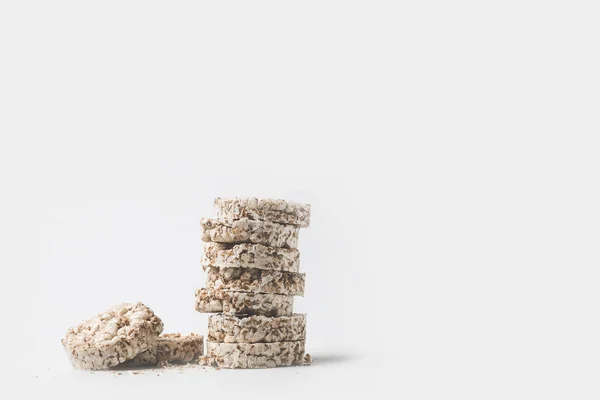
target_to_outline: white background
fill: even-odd
[[[233,394],[297,397],[343,394],[416,399],[597,398],[600,351],[599,286],[600,192],[599,188],[600,28],[596,1],[411,2],[347,1],[262,2],[4,1],[0,3],[0,108],[2,372],[3,391],[67,398],[104,398],[124,393],[141,398],[211,398]],[[190,371],[120,376],[71,370],[59,342],[68,327],[120,301],[145,301],[164,319],[166,332],[206,332],[207,316],[194,311],[193,289],[203,286],[199,218],[211,215],[214,196],[278,197],[313,204],[312,227],[301,232],[302,270],[308,275],[305,298],[297,298],[295,310],[308,313],[307,351],[315,357],[313,366],[259,371]]]

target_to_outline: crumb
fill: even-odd
[[[132,374],[137,375],[144,374],[142,371],[131,371]]]
[[[198,359],[198,363],[202,366],[210,366],[210,358],[207,356],[202,356]]]
[[[302,365],[307,366],[312,364],[312,358],[310,354],[306,353],[303,359],[302,364]]]

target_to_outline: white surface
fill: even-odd
[[[4,2],[0,3],[0,128],[2,311],[2,387],[48,396],[105,398],[121,391],[143,398],[201,397],[244,392],[250,399],[264,393],[289,397],[368,393],[415,399],[598,398],[600,346],[598,277],[600,226],[598,119],[600,84],[598,7],[596,2],[353,2],[125,2]],[[312,227],[301,232],[302,271],[307,273],[306,297],[297,299],[296,311],[309,313],[307,350],[316,357],[312,367],[257,371],[195,371],[120,376],[72,371],[58,342],[68,327],[119,301],[143,300],[163,318],[167,331],[206,331],[207,317],[193,310],[193,290],[203,284],[199,219],[210,214],[213,196],[274,196],[313,204]]]

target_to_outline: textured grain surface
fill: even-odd
[[[293,296],[265,293],[228,292],[220,290],[213,290],[202,288],[196,290],[196,310],[203,313],[214,313],[221,312],[228,315],[261,315],[273,317],[280,316],[288,316],[292,314],[293,302]]]
[[[193,333],[186,335],[182,335],[178,333],[164,334],[160,335],[153,345],[145,351],[138,354],[132,359],[120,365],[124,367],[134,366],[157,365],[161,365],[169,363],[182,363],[191,362],[196,360],[203,355],[203,336]]]
[[[214,205],[218,216],[228,219],[236,219],[247,218],[255,220],[261,220],[294,225],[301,227],[308,227],[310,222],[310,216],[311,206],[308,204],[301,204],[278,199],[242,198],[215,198]]]
[[[156,340],[163,328],[163,323],[153,312],[150,308],[141,303],[124,303],[108,310],[91,319],[85,321],[76,327],[69,329],[62,343],[72,365],[77,368],[86,369],[106,369],[131,359],[141,352],[147,350]]]
[[[265,221],[257,221],[246,218],[232,221],[223,219],[202,218],[201,223],[203,233],[202,240],[206,242],[231,243],[249,243],[262,244],[267,246],[291,248],[297,248],[299,227],[290,225],[286,225]]]
[[[262,343],[293,341],[300,341],[305,339],[306,329],[306,319],[305,314],[295,314],[291,316],[277,317],[272,318],[261,316],[238,317],[220,314],[209,316],[208,335],[207,340],[212,342],[233,343]]]
[[[207,357],[210,364],[225,368],[270,368],[280,366],[298,365],[302,364],[305,347],[305,341],[287,342],[261,343],[218,343],[207,341]]]
[[[293,272],[298,272],[300,261],[300,252],[296,249],[291,249],[246,243],[238,244],[227,244],[210,242],[204,245],[204,254],[202,258],[202,265],[205,271],[207,267],[228,267],[251,268],[278,270]]]
[[[207,270],[207,288],[231,291],[236,291],[262,293],[272,293],[302,296],[304,292],[305,274],[281,271],[268,270],[252,268],[223,268],[209,267]]]

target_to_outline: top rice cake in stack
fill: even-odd
[[[215,198],[214,203],[217,215],[221,218],[232,220],[247,218],[253,220],[257,220],[266,221],[302,227],[308,227],[310,223],[310,218],[311,206],[306,204],[301,204],[278,199],[262,199],[250,197],[252,198]]]

